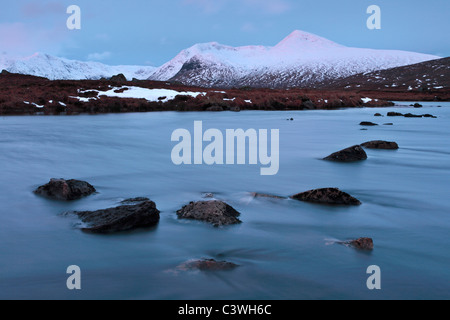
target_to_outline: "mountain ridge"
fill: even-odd
[[[97,62],[85,62],[56,57],[40,53],[25,58],[13,59],[0,55],[0,68],[10,72],[45,77],[51,80],[78,80],[108,78],[121,72],[128,79],[176,82],[187,86],[231,88],[238,87],[272,88],[276,89],[297,88],[311,88],[355,75],[409,65],[441,58],[433,55],[395,50],[386,50],[366,49],[347,47],[317,35],[296,29],[274,46],[255,45],[236,47],[221,44],[217,42],[200,43],[183,50],[172,59],[160,67],[136,66],[110,66]]]

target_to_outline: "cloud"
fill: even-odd
[[[48,53],[56,53],[60,48],[65,35],[66,29],[63,27],[46,28],[20,22],[13,23],[0,23],[0,42],[3,50],[14,55],[28,55],[37,51],[40,51]]]
[[[88,55],[87,59],[90,61],[101,61],[107,59],[111,57],[111,52],[107,51],[100,53],[92,53]]]

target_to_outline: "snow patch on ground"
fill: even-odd
[[[24,101],[24,103],[30,105],[30,104],[33,105],[38,108],[44,108],[43,104],[42,106],[35,103],[31,103],[31,102]]]
[[[145,99],[151,102],[159,102],[157,101],[166,102],[172,100],[178,95],[184,95],[194,97],[194,98],[200,95],[206,95],[206,92],[181,92],[173,90],[165,89],[152,89],[130,86],[124,86],[120,87],[114,87],[107,91],[89,90],[79,91],[82,93],[87,91],[92,92],[92,91],[97,92],[99,97],[104,96],[110,97],[125,98]],[[97,99],[95,98],[82,98],[78,97],[79,100],[83,102],[87,102],[91,99]],[[122,92],[115,92],[123,90],[123,89],[127,89]]]
[[[366,97],[368,98],[364,98],[360,99],[364,102],[362,103],[367,103],[372,101],[373,99]]]

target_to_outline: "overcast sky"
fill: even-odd
[[[302,30],[319,35],[344,45],[356,47],[405,50],[450,57],[450,0],[228,0],[166,0],[162,1],[144,0],[63,0],[59,1],[33,0],[14,0],[2,5],[0,12],[0,49],[2,53],[17,55],[30,55],[36,52],[46,53],[77,60],[94,60],[109,64],[161,65],[174,57],[180,51],[197,43],[214,41],[231,46],[256,45],[274,46],[294,30]],[[367,8],[374,3],[382,9],[382,30],[370,30],[366,28]],[[74,4],[81,8],[82,30],[68,31],[66,21],[69,16],[66,12],[67,6]]]

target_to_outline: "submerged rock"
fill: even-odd
[[[345,162],[349,162],[365,160],[368,158],[366,153],[361,146],[357,145],[356,145],[349,148],[347,148],[332,154],[324,159],[325,160],[334,161]]]
[[[253,192],[251,192],[250,195],[254,198],[263,198],[280,199],[286,199],[286,197],[276,196],[278,195],[265,194]]]
[[[376,140],[377,141],[372,141],[361,144],[361,146],[362,146],[369,149],[377,149],[396,150],[400,148],[396,142],[390,142],[386,141]]]
[[[59,200],[63,200],[68,201],[81,199],[83,197],[88,196],[96,192],[96,190],[93,186],[88,183],[84,181],[75,180],[55,179],[51,179],[50,182],[45,185],[41,186],[34,191],[35,194],[49,198]]]
[[[375,113],[374,116],[377,117],[382,117],[384,116],[380,113]]]
[[[291,197],[291,198],[299,201],[303,201],[323,204],[336,205],[360,205],[361,203],[359,200],[344,192],[336,188],[324,188],[322,189],[318,189],[312,190],[297,194]]]
[[[346,244],[357,249],[361,250],[365,250],[370,251],[374,249],[374,246],[373,239],[369,238],[360,238],[358,239],[349,241],[344,244]]]
[[[81,229],[86,232],[97,233],[102,234],[133,230],[138,228],[149,227],[157,224],[160,219],[160,211],[156,208],[156,204],[152,201],[145,201],[135,205],[127,205],[101,210],[94,211],[74,212],[87,226]]]
[[[425,115],[421,115],[425,118],[436,118],[438,117],[430,114],[423,114]]]
[[[237,224],[242,223],[237,217],[241,214],[229,205],[224,202],[216,200],[212,200],[210,201],[206,201],[192,202],[176,212],[180,220],[181,219],[191,219],[195,220],[204,221],[212,224],[217,227],[227,225]]]
[[[395,124],[391,123],[386,123],[382,125],[388,126],[392,126]]]
[[[418,103],[413,104],[415,105],[411,105],[415,108],[423,108],[423,105],[422,105]]]
[[[206,271],[229,271],[234,269],[238,267],[238,265],[230,262],[224,261],[217,261],[213,259],[204,259],[200,260],[191,260],[186,262],[175,268],[179,271],[191,271],[195,270]]]

